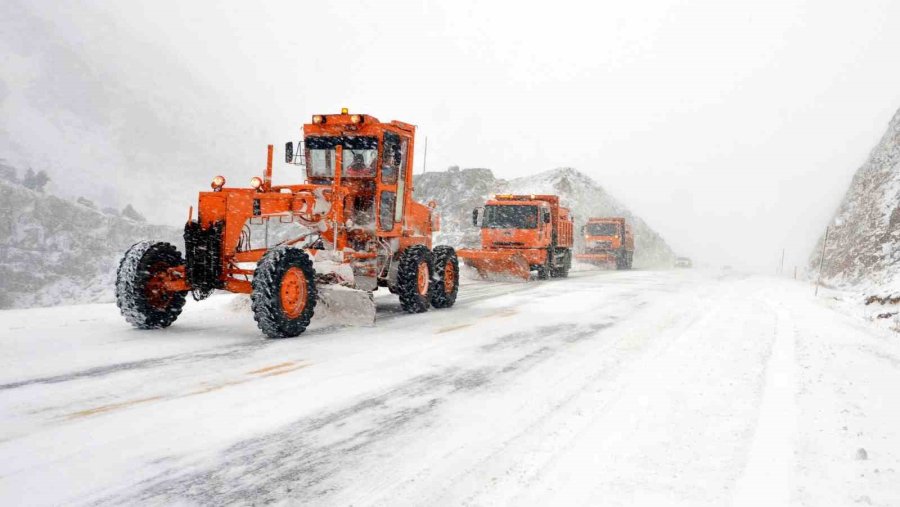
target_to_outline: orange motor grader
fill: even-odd
[[[605,265],[614,261],[617,270],[631,269],[633,260],[634,246],[634,239],[631,225],[622,217],[591,217],[582,228],[584,243],[583,252],[575,256],[577,260],[596,265]]]
[[[464,249],[457,251],[464,263],[476,269],[481,277],[485,278],[497,275],[525,279],[529,279],[531,271],[537,271],[538,278],[567,277],[571,266],[573,239],[573,220],[568,209],[561,206],[557,195],[520,195],[505,194],[493,196],[483,207],[473,210],[473,224],[481,229],[482,250]]]
[[[296,156],[293,143],[286,143],[285,160],[306,169],[306,183],[274,186],[272,182],[273,148],[270,144],[264,175],[252,177],[249,188],[227,188],[224,176],[214,177],[211,191],[200,192],[196,220],[191,209],[184,233],[185,257],[171,243],[141,242],[130,247],[119,265],[116,284],[117,303],[126,320],[139,329],[165,328],[173,323],[180,313],[189,292],[199,301],[216,289],[250,294],[254,317],[265,336],[276,338],[297,336],[308,327],[321,293],[361,295],[374,319],[373,291],[383,286],[398,294],[403,310],[412,313],[453,306],[457,296],[459,275],[456,253],[451,246],[432,246],[432,234],[439,226],[433,203],[427,206],[412,200],[414,126],[396,120],[386,124],[369,115],[349,114],[346,109],[340,114],[313,116],[311,123],[303,125],[303,141],[297,144]],[[274,241],[269,238],[269,224],[288,229]]]

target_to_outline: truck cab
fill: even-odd
[[[571,249],[573,242],[573,220],[568,209],[560,205],[558,195],[529,195],[499,194],[491,197],[483,206],[473,210],[473,225],[481,229],[481,250],[462,250],[457,253],[466,263],[476,268],[482,275],[493,272],[506,273],[528,279],[530,271],[538,271],[538,278],[561,277],[567,276],[571,261]]]
[[[482,247],[486,249],[509,248],[545,248],[550,245],[552,237],[552,213],[549,204],[543,201],[527,200],[515,201],[501,198],[486,202],[485,206],[476,210],[475,223],[481,227]]]

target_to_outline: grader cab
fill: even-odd
[[[199,301],[216,289],[251,295],[253,315],[264,335],[274,338],[298,336],[310,324],[319,296],[328,303],[352,308],[349,313],[374,315],[372,292],[383,286],[398,294],[403,310],[412,313],[453,306],[458,290],[459,269],[456,254],[451,246],[432,246],[432,234],[439,227],[433,204],[426,206],[411,199],[415,126],[397,121],[383,123],[369,115],[351,114],[345,109],[341,114],[313,116],[312,122],[303,126],[303,142],[285,147],[285,160],[306,169],[305,184],[274,185],[272,181],[273,147],[269,145],[266,168],[262,176],[253,177],[248,188],[227,187],[225,177],[215,176],[211,191],[200,193],[196,220],[191,209],[185,229],[185,257],[169,243],[140,242],[129,248],[118,269],[116,290],[118,306],[128,322],[141,329],[162,328],[171,325],[180,313],[189,292]],[[268,225],[274,223],[290,231],[270,241]],[[262,246],[258,237],[260,230],[266,231]]]

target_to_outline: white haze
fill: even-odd
[[[5,0],[0,8],[0,158],[50,172],[54,193],[85,196],[120,207],[131,201],[153,221],[178,224],[214,174],[222,173],[234,184],[243,185],[264,166],[265,144],[297,139],[299,127],[311,114],[337,112],[342,108],[418,124],[417,170],[422,170],[424,137],[428,137],[427,168],[486,167],[507,178],[570,165],[592,176],[659,231],[677,251],[702,261],[774,269],[784,247],[787,267],[803,264],[850,180],[900,104],[899,30],[900,3],[888,1],[828,2],[819,1],[557,2],[491,4],[487,2],[229,2],[33,2]],[[290,165],[277,165],[277,180],[299,179]]]

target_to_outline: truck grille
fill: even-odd
[[[598,253],[607,251],[612,248],[612,242],[608,241],[598,241],[600,242],[595,242],[588,245],[586,249],[588,253]]]

